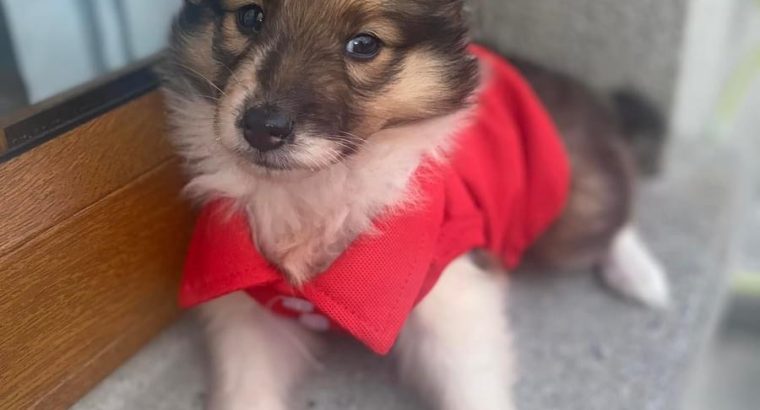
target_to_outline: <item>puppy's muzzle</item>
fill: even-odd
[[[293,140],[294,122],[291,117],[281,110],[271,106],[249,108],[244,114],[241,123],[242,132],[245,139],[251,146],[261,152],[267,152],[280,148]]]

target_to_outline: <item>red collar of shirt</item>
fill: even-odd
[[[530,89],[512,67],[498,57],[480,48],[473,47],[473,52],[491,70],[488,85],[482,92],[473,125],[458,136],[459,147],[448,164],[423,166],[414,180],[423,199],[417,204],[381,217],[375,223],[378,233],[359,236],[328,270],[300,288],[290,286],[278,270],[256,250],[245,214],[235,210],[229,201],[218,200],[206,206],[199,217],[189,251],[180,293],[181,306],[190,307],[236,291],[246,291],[267,307],[275,295],[293,296],[307,300],[322,314],[380,355],[391,349],[412,309],[432,288],[449,262],[469,250],[481,247],[489,250],[511,268],[517,265],[524,250],[545,230],[563,209],[570,180],[568,162],[554,126]]]

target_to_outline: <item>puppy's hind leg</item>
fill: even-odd
[[[315,336],[294,321],[278,317],[260,307],[254,300],[244,293],[235,293],[201,306],[199,313],[205,327],[210,355],[212,378],[207,406],[208,410],[285,410],[289,391],[314,361],[312,354],[317,346]]]
[[[608,255],[602,263],[602,276],[608,285],[625,296],[651,307],[660,308],[666,308],[670,302],[670,296],[669,287],[665,271],[640,238],[634,228],[628,226],[621,230],[614,239]]]
[[[466,255],[454,261],[444,272],[438,284],[414,311],[401,335],[396,352],[398,356],[403,379],[418,388],[422,395],[440,410],[513,410],[512,389],[514,376],[511,340],[506,313],[507,294],[506,275],[499,272],[488,272],[478,267],[470,256]]]

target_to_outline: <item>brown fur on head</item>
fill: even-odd
[[[212,113],[204,114],[213,125],[214,135],[207,136],[243,160],[268,169],[322,169],[360,150],[364,142],[382,130],[449,114],[461,110],[478,84],[478,64],[467,52],[467,23],[462,11],[462,0],[188,0],[174,26],[166,87],[175,97],[187,100],[202,100],[214,107]],[[293,126],[292,138],[279,149],[264,152],[249,145],[243,135],[241,122],[247,110],[262,107],[284,113]],[[353,58],[347,51],[347,43],[363,33],[379,38],[381,48],[376,56],[366,59]],[[257,5],[264,12],[259,30],[247,30],[241,26],[241,13]]]

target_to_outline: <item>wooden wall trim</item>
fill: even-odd
[[[154,68],[162,56],[159,54],[145,59],[59,94],[34,105],[26,106],[0,117],[0,128],[5,132],[7,148],[5,153],[0,153],[0,163],[21,155],[87,122],[97,118],[157,88],[159,81]]]

